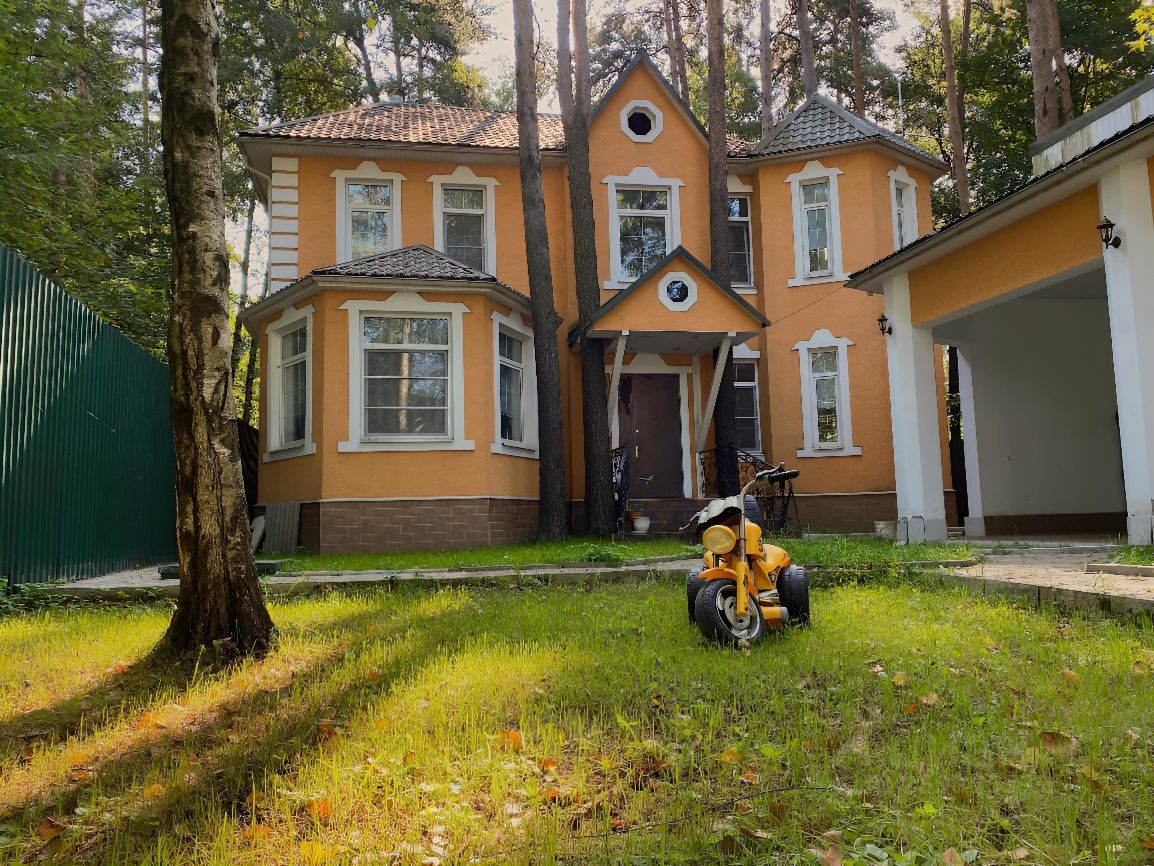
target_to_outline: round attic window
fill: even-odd
[[[633,141],[644,143],[653,141],[661,133],[663,125],[663,119],[661,111],[652,103],[646,100],[635,100],[630,102],[622,109],[620,117],[622,131]]]
[[[658,286],[658,297],[661,303],[668,309],[675,312],[683,312],[689,310],[697,300],[697,285],[691,276],[683,272],[669,272],[662,277]]]
[[[688,300],[690,292],[688,285],[684,280],[679,279],[675,279],[666,284],[665,290],[667,298],[674,304],[682,304]]]

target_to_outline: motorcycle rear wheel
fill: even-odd
[[[744,641],[751,644],[762,638],[765,633],[764,617],[755,597],[749,599],[748,612],[745,617],[739,617],[736,612],[736,599],[737,595],[736,580],[725,578],[710,580],[699,592],[695,602],[695,617],[699,628],[707,639],[715,640],[725,645],[735,646]]]
[[[691,624],[696,622],[695,613],[695,606],[697,595],[707,582],[699,576],[704,569],[700,567],[690,571],[687,578],[687,585],[686,585],[688,608],[688,617]]]

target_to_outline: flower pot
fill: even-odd
[[[646,534],[649,530],[651,522],[651,518],[643,516],[637,516],[632,519],[633,531],[639,534]]]

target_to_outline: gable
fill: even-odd
[[[590,117],[591,148],[595,143],[628,149],[632,144],[641,147],[654,143],[663,148],[693,146],[705,149],[707,141],[705,130],[689,108],[679,97],[654,63],[645,54],[637,54],[594,108]],[[651,139],[635,138],[623,129],[630,107],[656,110],[659,133]]]

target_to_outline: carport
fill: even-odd
[[[965,528],[969,535],[1118,532],[1135,544],[1151,544],[1154,527],[1154,222],[1151,203],[1151,158],[1154,154],[1154,81],[1148,79],[1034,146],[1037,176],[1013,192],[852,276],[849,286],[884,295],[895,459],[900,541],[947,538],[942,478],[935,343],[958,347],[959,393],[970,509]]]

